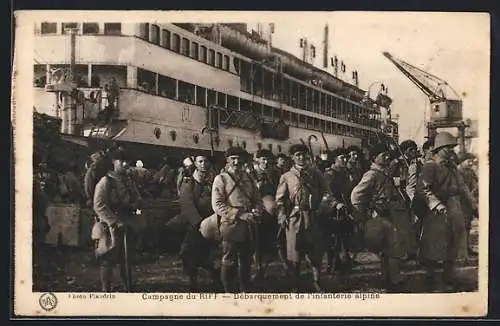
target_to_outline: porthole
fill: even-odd
[[[154,128],[153,132],[157,140],[158,139],[161,137],[161,129],[157,127],[155,128]]]

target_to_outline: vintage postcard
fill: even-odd
[[[190,317],[485,316],[488,302],[489,134],[490,16],[485,13],[402,12],[61,11],[21,11],[15,13],[15,55],[13,65],[12,123],[14,130],[15,172],[15,244],[14,314],[29,317],[114,316]]]

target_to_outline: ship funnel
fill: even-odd
[[[328,24],[326,24],[324,30],[323,50],[323,68],[328,68],[328,46],[329,28]]]

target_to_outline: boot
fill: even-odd
[[[322,291],[322,290],[319,284],[320,276],[320,268],[316,263],[312,268],[313,283],[312,284],[314,291],[318,292],[318,293]]]
[[[299,291],[301,283],[299,263],[291,263],[290,266],[290,268],[292,276],[292,292],[296,293]]]
[[[228,266],[222,265],[221,268],[220,273],[220,277],[223,288],[225,293],[231,293],[230,282],[231,282],[232,266]]]
[[[239,262],[238,271],[239,277],[240,291],[241,293],[248,292],[249,288],[251,269],[251,264],[249,259],[241,258],[240,258]]]
[[[222,288],[221,277],[220,278],[221,272],[220,270],[213,267],[209,269],[208,269],[211,279],[213,289],[215,290],[213,291],[217,291]]]
[[[387,292],[392,293],[400,293],[403,289],[399,266],[400,268],[400,263],[399,259],[389,257],[384,255],[382,258],[382,270],[384,275],[385,285]]]
[[[113,274],[113,267],[109,266],[102,266],[101,265],[100,270],[101,292],[110,292],[111,290],[111,282]]]
[[[286,243],[284,243],[284,241],[278,243],[277,250],[278,255],[280,263],[282,264],[282,268],[283,276],[288,277],[291,275],[291,270],[290,263],[287,259],[286,248]]]

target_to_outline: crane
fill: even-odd
[[[455,127],[459,129],[458,137],[461,153],[465,152],[465,130],[468,126],[462,119],[462,99],[454,89],[444,80],[434,75],[393,56],[388,52],[383,52],[383,55],[392,63],[414,84],[428,97],[431,107],[430,120],[427,124],[428,133],[427,138],[434,138],[438,128],[446,128]]]

